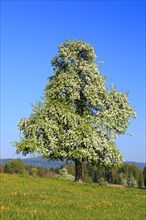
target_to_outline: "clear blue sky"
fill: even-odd
[[[11,141],[19,140],[17,126],[19,120],[23,117],[28,117],[31,112],[31,103],[35,103],[41,97],[44,88],[47,82],[47,78],[53,74],[50,62],[52,58],[57,52],[57,48],[66,38],[73,39],[82,40],[94,46],[98,60],[102,60],[106,63],[100,69],[101,73],[107,77],[107,85],[112,81],[116,85],[118,90],[126,91],[130,91],[129,98],[130,104],[135,107],[137,114],[137,120],[132,119],[128,132],[134,133],[134,137],[124,135],[119,137],[116,144],[124,156],[125,160],[141,162],[145,161],[145,36],[145,1],[76,1],[1,1],[1,158],[14,158],[18,156],[15,153],[15,148],[11,146]]]

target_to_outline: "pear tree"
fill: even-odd
[[[51,62],[53,69],[53,76],[51,76],[44,90],[43,100],[32,107],[32,112],[28,118],[22,118],[18,125],[20,132],[20,141],[16,142],[15,143],[17,153],[23,153],[23,155],[30,153],[37,152],[45,158],[52,159],[71,160],[75,162],[75,180],[79,182],[82,178],[82,165],[85,161],[98,166],[116,166],[122,163],[123,157],[117,148],[115,142],[117,135],[126,133],[126,129],[130,123],[130,117],[136,118],[136,114],[134,108],[130,106],[127,93],[118,91],[114,88],[108,90],[105,83],[105,77],[101,75],[99,68],[96,63],[96,57],[93,46],[82,41],[70,40],[66,40],[58,47],[58,54],[53,58]]]

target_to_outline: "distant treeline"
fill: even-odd
[[[16,174],[29,175],[37,176],[47,178],[53,177],[56,173],[58,173],[59,168],[54,168],[52,167],[48,169],[40,166],[26,165],[25,165],[21,159],[13,159],[15,160],[10,160],[4,165],[1,164],[0,167],[0,172],[12,174]]]
[[[94,166],[88,163],[84,163],[83,166],[83,182],[90,183],[95,183],[100,185],[113,184],[119,184],[130,187],[137,187],[141,188],[145,186],[146,188],[146,165],[143,170],[142,170],[134,164],[131,164],[125,163],[120,167],[110,167],[112,168],[100,167]],[[6,165],[0,165],[0,171],[6,173],[13,174],[13,173],[26,175],[30,175],[37,176],[45,178],[60,177],[73,180],[72,176],[73,177],[75,174],[75,168],[73,163],[69,162],[64,163],[59,167],[53,168],[55,167],[46,168],[39,166],[28,165],[24,164],[22,160],[20,159],[14,159],[16,160],[11,160],[6,163],[4,164]],[[62,172],[60,171],[63,170]]]
[[[134,164],[131,164],[125,163],[120,167],[110,167],[112,168],[100,167],[94,166],[88,163],[84,163],[83,168],[83,181],[86,182],[90,183],[107,184],[121,184],[125,186],[133,187],[137,187],[141,188],[144,186],[146,186],[146,167],[142,170]],[[67,169],[70,174],[74,175],[74,165],[69,163],[65,163],[63,167],[64,167]]]
[[[51,168],[49,167],[58,168],[62,165],[65,164],[66,161],[56,160],[53,161],[53,160],[46,159],[40,156],[36,157],[34,157],[23,159],[22,160],[25,165],[40,166],[46,168]],[[146,165],[146,163],[138,162],[140,163],[131,161],[126,161],[126,163],[131,164],[133,164],[137,166],[141,169],[143,170]],[[14,160],[12,159],[8,158],[10,159],[0,159],[0,164],[4,165],[11,160]]]

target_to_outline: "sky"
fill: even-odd
[[[15,158],[22,157],[15,154],[16,148],[12,146],[11,142],[19,140],[19,131],[17,128],[18,121],[22,118],[29,117],[31,110],[31,104],[39,100],[47,83],[47,78],[53,74],[51,63],[52,57],[56,55],[58,50],[58,46],[68,37],[69,40],[75,39],[84,41],[91,44],[94,48],[97,56],[97,61],[104,61],[104,64],[100,66],[100,73],[106,77],[107,86],[112,82],[116,87],[118,91],[129,91],[129,101],[131,106],[135,107],[137,114],[137,120],[131,119],[131,123],[127,131],[135,136],[122,135],[117,138],[116,143],[118,148],[123,155],[126,161],[142,162],[146,161],[145,155],[146,151],[145,146],[145,53],[145,1],[140,0],[136,1],[103,1],[20,1],[2,1],[1,3],[1,158]]]

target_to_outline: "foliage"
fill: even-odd
[[[59,46],[58,54],[52,59],[52,66],[54,71],[54,75],[50,79],[44,91],[44,99],[42,103],[40,102],[33,106],[33,110],[30,117],[21,119],[18,125],[19,131],[20,129],[21,138],[19,142],[15,142],[17,149],[17,153],[21,152],[25,155],[35,151],[47,158],[54,159],[58,158],[72,160],[76,162],[81,167],[83,161],[88,161],[89,163],[107,166],[111,166],[121,164],[123,159],[122,156],[116,147],[114,141],[118,134],[124,134],[130,122],[130,117],[136,118],[134,110],[129,104],[127,96],[127,93],[119,92],[114,88],[108,91],[105,84],[105,79],[100,73],[95,61],[96,56],[93,47],[83,41],[67,40]],[[76,169],[76,171],[81,173],[81,169]]]
[[[144,185],[146,188],[146,165],[143,170],[144,180]]]
[[[31,166],[26,166],[27,171],[29,175],[33,175],[36,176],[36,175],[40,177],[47,177],[48,170],[45,168],[39,166],[35,167]]]
[[[127,180],[127,186],[128,184],[131,188],[132,185],[134,185],[136,186],[137,184],[139,188],[142,188],[144,182],[144,178],[143,175],[142,170],[135,165],[133,164],[126,164],[126,163],[120,168],[119,172],[122,173],[123,173],[123,178]],[[132,181],[131,179],[132,177]],[[135,184],[134,182],[135,180]],[[132,183],[133,181],[133,184]]]
[[[62,179],[73,181],[74,181],[74,177],[70,174],[68,172],[66,168],[63,168],[59,170],[59,174],[58,174],[53,177],[57,178]]]
[[[0,168],[1,168],[1,172],[12,174],[17,173],[27,175],[37,176],[46,178],[50,178],[54,176],[57,173],[58,169],[59,168],[49,168],[49,169],[42,167],[38,166],[26,165],[25,166],[21,159],[13,159],[15,160],[10,160],[10,161],[6,163],[4,167],[2,165]]]
[[[0,165],[0,173],[2,173],[4,169],[4,167],[1,163]]]
[[[4,165],[4,169],[3,171],[4,173],[15,174],[13,173],[20,174],[24,174],[25,172],[25,166],[21,159],[15,159],[17,160],[12,160],[7,163]]]
[[[142,170],[139,175],[137,183],[138,183],[138,187],[141,188],[144,186],[144,176],[142,172]]]
[[[40,177],[46,177],[47,173],[47,169],[46,169],[42,167],[37,167],[37,175]]]
[[[121,183],[123,186],[127,186],[127,179],[126,179],[124,174],[122,173],[120,173],[120,177]]]
[[[98,181],[98,184],[101,185],[107,185],[108,184],[106,180],[105,182],[105,180],[102,176]]]
[[[132,173],[129,173],[128,175],[127,182],[127,186],[130,187],[137,187],[137,182]]]
[[[41,177],[46,178],[50,178],[54,176],[57,172],[58,169],[56,168],[57,169],[52,168],[48,169],[45,168],[40,166],[35,166],[35,167],[31,165],[28,165],[24,168],[26,168],[26,171],[28,175],[38,176]]]
[[[142,220],[146,219],[145,206],[145,198],[146,200],[145,190],[134,188],[118,188],[102,186],[98,186],[89,184],[76,184],[76,183],[63,180],[53,179],[46,179],[33,176],[20,176],[16,175],[0,174],[1,184],[1,204],[0,209],[1,215],[1,219],[6,220],[10,219],[17,220],[47,220],[48,218],[52,220],[74,220],[72,219],[81,220],[96,220],[97,218],[100,220],[124,220],[128,219],[137,220],[139,219]]]
[[[144,184],[144,178],[142,170],[135,165],[125,163],[119,167],[102,167],[94,166],[88,163],[84,163],[83,166],[83,182],[94,183],[98,183],[102,180],[103,184],[105,182],[111,184],[121,184],[125,186],[133,187],[137,187],[142,188]],[[68,163],[63,165],[63,167],[67,168],[67,169],[70,174],[74,169],[74,165],[70,163],[71,164]]]
[[[72,174],[70,175],[75,176],[75,167],[73,163],[66,162],[62,167],[62,168],[66,168],[69,174]]]
[[[111,184],[121,184],[125,186],[136,187],[143,188],[144,184],[144,171],[143,171],[135,165],[131,164],[127,164],[125,163],[120,167],[99,167],[94,165],[94,166],[88,163],[83,163],[83,176],[82,181],[86,183],[96,183],[105,182]],[[74,164],[71,162],[66,162],[62,167],[61,165],[60,169],[56,168],[52,168],[54,167],[48,169],[38,166],[26,165],[25,168],[23,163],[23,172],[19,172],[24,174],[27,175],[40,176],[38,177],[50,178],[54,177],[57,173],[60,173],[56,176],[61,177],[63,177],[63,179],[67,179],[74,180],[73,176],[75,175]],[[8,166],[9,168],[11,171],[8,173],[15,173],[19,171],[14,170],[14,165],[13,168],[13,172],[12,172],[12,168],[10,169],[11,161],[7,162],[5,165],[5,169],[3,169],[3,165],[1,172],[6,172]],[[17,162],[17,160],[13,160],[13,161],[15,165],[16,169],[18,169]],[[100,180],[104,179],[104,181]],[[10,163],[9,167],[8,165]]]
[[[93,183],[92,176],[91,176],[87,167],[86,164],[83,164],[83,177],[82,178],[83,182],[88,183]]]

